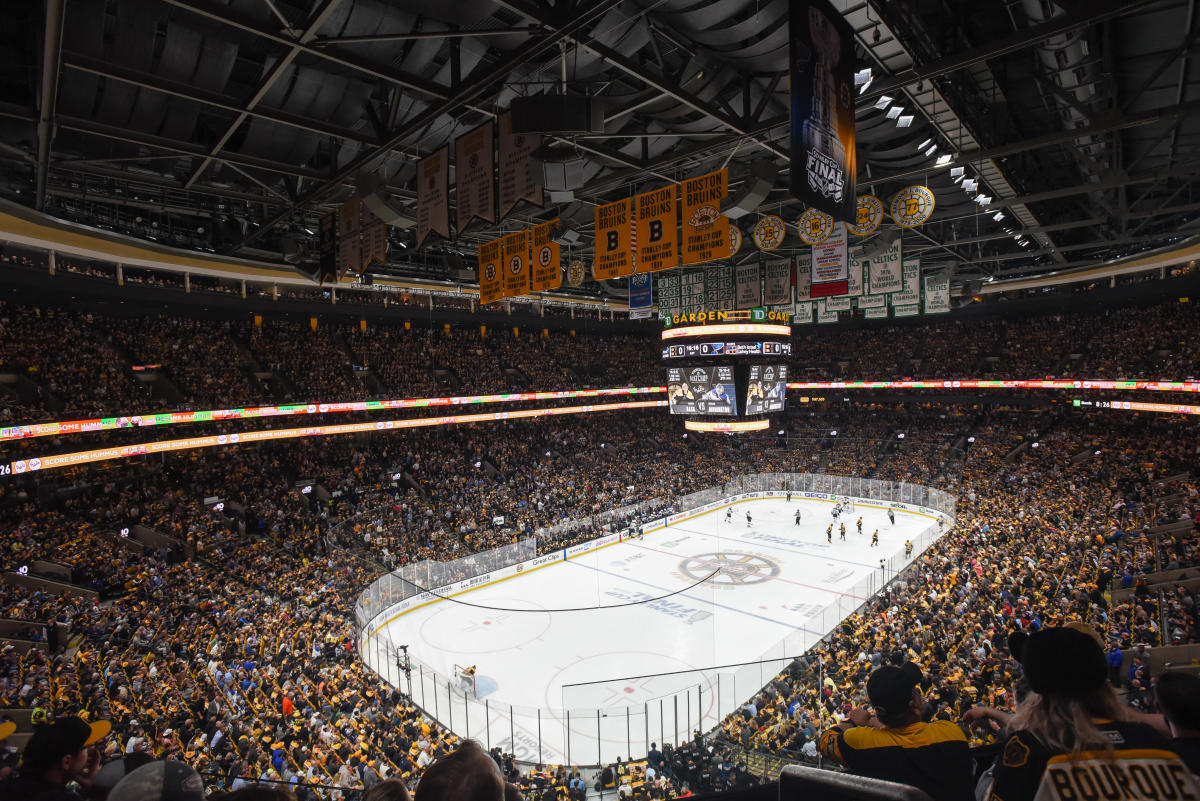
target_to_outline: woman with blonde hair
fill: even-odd
[[[1030,635],[1019,632],[1010,638],[1010,648],[1023,667],[1030,691],[1007,723],[1008,736],[995,763],[992,782],[985,795],[989,801],[1037,801],[1074,798],[1164,799],[1200,797],[1190,773],[1155,728],[1137,721],[1134,712],[1122,706],[1107,681],[1107,665],[1099,640],[1075,627],[1049,628]]]

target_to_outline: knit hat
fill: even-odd
[[[1026,679],[1034,692],[1044,695],[1084,696],[1104,686],[1107,672],[1103,650],[1097,640],[1073,627],[1044,629],[1032,634],[1017,632],[1010,637],[1010,648],[1023,667]]]

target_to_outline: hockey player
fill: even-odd
[[[786,503],[790,503],[792,499],[792,495],[791,491],[787,491],[786,494]]]
[[[905,554],[906,558],[911,558],[913,547],[913,545],[910,540],[906,540],[905,545]]]
[[[895,522],[895,517],[894,510],[888,509],[888,514],[890,525],[894,526]]]
[[[856,524],[857,528],[857,533],[861,536],[863,533],[863,520],[861,516],[858,519]]]
[[[827,542],[832,543],[832,538],[833,524],[831,523],[827,528]]]
[[[846,538],[846,528],[844,522],[840,524],[840,538],[843,542]]]
[[[752,519],[751,514],[749,510],[747,510],[746,515],[746,523],[747,527],[751,527],[752,523]]]
[[[879,543],[879,537],[878,528],[873,532],[871,544],[871,547],[877,547]]]
[[[732,519],[732,507],[727,508],[727,512],[725,522],[729,523]]]
[[[799,509],[795,510],[794,523],[797,526],[799,526],[801,522],[801,513]]]

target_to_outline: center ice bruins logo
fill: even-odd
[[[683,577],[696,582],[712,575],[708,582],[716,585],[732,587],[759,584],[770,580],[780,575],[780,567],[774,562],[760,555],[735,552],[698,554],[684,559],[679,563],[679,569]]]

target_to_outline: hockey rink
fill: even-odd
[[[561,558],[492,583],[420,604],[385,621],[363,657],[402,691],[410,686],[387,655],[404,644],[412,661],[411,694],[416,703],[453,731],[533,762],[589,764],[644,754],[649,742],[678,742],[713,726],[869,598],[906,563],[905,541],[914,542],[913,559],[940,535],[935,514],[895,510],[895,524],[889,522],[887,505],[860,503],[847,520],[844,541],[835,522],[830,543],[831,501],[742,499],[629,539]],[[454,678],[457,667],[476,666],[474,694]],[[879,530],[879,545],[871,547],[872,532]]]

